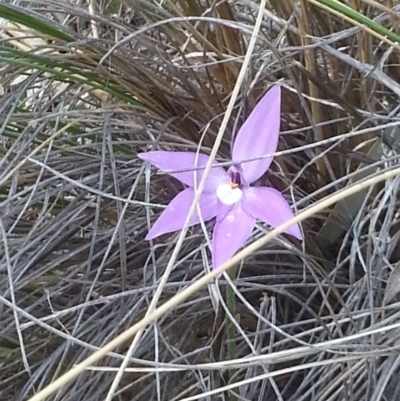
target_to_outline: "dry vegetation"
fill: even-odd
[[[161,282],[179,234],[165,236],[151,244],[143,240],[152,222],[181,187],[176,181],[145,166],[135,155],[151,148],[210,152],[244,59],[259,10],[259,2],[248,0],[217,1],[209,0],[104,0],[92,1],[33,0],[0,3],[0,317],[0,400],[26,400],[143,317],[161,284],[163,303],[209,269],[208,238],[200,227],[190,229],[166,283]],[[222,277],[219,287],[205,287],[155,323],[138,338],[132,356],[112,400],[235,400],[302,401],[310,400],[393,401],[400,399],[399,366],[399,309],[400,245],[399,178],[392,178],[341,201],[302,223],[306,242],[302,245],[283,235],[242,261],[233,283],[236,295],[235,360],[228,366],[223,304],[226,279]],[[298,212],[356,182],[399,166],[400,138],[400,44],[318,6],[319,1],[268,1],[248,70],[217,157],[227,161],[233,135],[263,93],[276,82],[283,87],[282,133],[276,162],[262,181],[283,191]],[[52,401],[105,400],[130,344],[126,342],[96,365],[56,391]],[[400,33],[399,0],[378,3],[349,0],[346,4],[396,35]],[[258,224],[251,240],[261,237],[269,228]],[[225,387],[233,383],[236,396]]]

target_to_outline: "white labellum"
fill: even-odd
[[[232,205],[236,203],[241,199],[242,195],[242,190],[239,188],[232,188],[230,184],[223,184],[217,187],[217,196],[218,198],[223,204],[228,205]]]

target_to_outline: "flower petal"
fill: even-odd
[[[188,188],[181,192],[173,199],[162,213],[149,232],[146,237],[146,240],[150,240],[164,234],[177,231],[183,228],[185,222],[194,199],[194,189]],[[211,219],[217,214],[217,206],[218,200],[215,194],[209,194],[203,193],[200,198],[199,205],[202,218],[205,222]],[[200,217],[198,211],[195,211],[190,223],[191,226],[200,223]]]
[[[217,208],[217,212],[216,221],[218,222],[224,219],[227,214],[231,211],[231,209],[235,207],[235,205],[229,205],[222,203],[219,199],[218,201]]]
[[[279,86],[273,86],[259,102],[240,129],[234,142],[232,154],[232,159],[234,163],[240,163],[243,170],[243,175],[247,184],[254,182],[266,172],[272,161],[272,157],[260,159],[252,162],[242,163],[241,160],[251,159],[274,153],[278,145],[280,126],[281,98],[281,91]]]
[[[232,208],[221,221],[217,221],[214,228],[212,243],[212,249],[213,269],[217,268],[230,259],[245,243],[251,234],[255,224],[256,219],[245,212],[239,203]]]
[[[292,211],[288,203],[281,193],[275,189],[264,187],[250,187],[243,191],[242,208],[250,215],[266,223],[275,228],[289,220],[294,216]],[[301,240],[302,240],[302,236],[299,225],[297,224],[288,228],[286,232]]]
[[[197,154],[194,152],[180,152],[158,151],[149,151],[151,152],[139,153],[137,157],[149,162],[161,170],[188,170],[183,172],[171,173],[169,174],[190,187],[194,187],[194,180],[196,175],[196,186],[198,186],[203,176],[205,167],[210,157],[201,153]],[[204,189],[204,192],[214,192],[219,185],[223,183],[229,182],[229,178],[226,173],[226,171],[215,162],[213,162],[214,167],[210,170]],[[195,168],[196,170],[188,171]]]

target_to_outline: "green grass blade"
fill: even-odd
[[[42,16],[38,14],[31,10],[28,12],[22,8],[11,5],[0,4],[0,17],[15,23],[21,24],[43,34],[68,42],[72,42],[76,40],[73,36],[65,32],[61,26],[57,27],[53,21],[49,22]]]
[[[100,75],[94,73],[88,72],[69,66],[65,64],[61,64],[49,58],[25,52],[6,46],[0,46],[0,61],[31,69],[33,68],[43,72],[47,72],[55,76],[60,80],[64,82],[77,82],[103,91],[139,108],[144,108],[141,102],[137,101],[130,95],[125,93],[121,90],[109,80],[107,83],[103,82]]]
[[[351,19],[359,23],[364,25],[379,34],[386,37],[392,41],[396,43],[400,43],[400,36],[391,31],[380,24],[376,22],[346,5],[337,1],[333,0],[317,0],[317,2],[324,5],[329,8],[336,11],[341,14],[346,16]]]

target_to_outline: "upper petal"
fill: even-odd
[[[281,193],[275,189],[264,187],[251,187],[243,191],[242,208],[250,215],[257,219],[261,220],[266,223],[275,228],[291,219],[294,215],[288,203]],[[302,236],[299,225],[295,223],[285,231],[302,241]]]
[[[196,187],[198,186],[203,176],[205,168],[210,157],[202,153],[188,152],[151,151],[150,152],[140,153],[137,156],[142,159],[149,162],[161,170],[186,170],[186,171],[170,173],[169,174],[189,186],[194,187],[196,177]],[[213,166],[217,166],[211,169],[204,188],[204,192],[214,192],[220,184],[227,181],[228,179],[226,172],[223,168],[218,166],[216,162],[213,162]]]
[[[256,219],[249,215],[241,208],[240,203],[237,203],[226,215],[221,221],[217,221],[214,228],[212,243],[212,251],[213,269],[217,268],[230,259],[235,254],[237,250],[241,248],[249,237],[254,227]]]
[[[239,163],[243,160],[257,158],[276,152],[279,137],[280,125],[281,101],[281,90],[279,86],[273,86],[259,102],[240,129],[237,135],[233,146],[232,155],[232,159],[234,163]],[[252,183],[263,175],[269,167],[272,161],[273,157],[269,157],[250,162],[242,163],[243,175],[247,184]]]
[[[178,194],[169,204],[152,227],[146,237],[146,240],[150,240],[166,233],[177,231],[183,228],[185,222],[194,199],[194,188],[187,188]],[[205,222],[217,215],[217,204],[218,200],[215,194],[203,193],[200,198],[199,202],[199,206],[201,217]],[[198,224],[200,221],[200,216],[197,210],[194,213],[190,222],[190,226]]]

